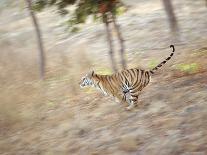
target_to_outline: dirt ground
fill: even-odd
[[[12,8],[0,12],[0,112],[0,154],[5,155],[70,155],[74,154],[87,155],[103,154],[126,155],[203,155],[207,155],[207,36],[207,9],[203,0],[195,1],[191,0],[185,1],[173,1],[180,29],[179,36],[173,37],[169,29],[166,15],[162,7],[162,3],[157,0],[141,1],[137,2],[130,0],[131,7],[128,12],[118,18],[125,39],[126,49],[126,56],[129,67],[149,68],[163,60],[170,52],[169,44],[175,44],[175,57],[153,76],[151,84],[144,90],[140,97],[140,105],[131,111],[126,111],[124,106],[92,89],[80,89],[78,83],[81,77],[91,69],[103,74],[110,73],[110,65],[108,57],[108,48],[105,35],[105,30],[102,24],[88,22],[85,27],[79,33],[73,34],[66,32],[62,18],[55,14],[51,9],[38,14],[40,23],[43,33],[46,51],[47,65],[46,81],[40,81],[38,77],[38,56],[34,31],[26,9]]]

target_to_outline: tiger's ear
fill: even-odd
[[[91,73],[92,77],[94,74],[94,70],[92,70]]]
[[[94,75],[94,71],[93,70],[89,72],[88,75],[90,77],[92,77]]]

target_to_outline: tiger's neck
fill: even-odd
[[[107,80],[105,79],[110,77],[110,75],[99,75],[95,74],[93,78],[95,79],[93,79],[94,81],[94,87],[99,90],[105,95],[109,95],[108,94],[105,84],[104,86],[104,80]]]

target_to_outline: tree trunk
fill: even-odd
[[[109,47],[109,51],[110,59],[113,71],[113,72],[117,72],[117,70],[115,62],[114,53],[114,49],[112,41],[112,37],[109,26],[108,16],[107,14],[103,14],[103,23],[105,23],[106,31],[107,35],[107,39]]]
[[[44,48],[42,38],[41,32],[39,26],[38,21],[33,10],[32,9],[32,4],[31,0],[25,0],[27,4],[27,6],[29,10],[30,15],[32,19],[34,27],[36,32],[37,40],[39,51],[39,61],[40,77],[42,79],[44,79],[45,71],[45,61]]]
[[[125,51],[124,40],[121,33],[120,26],[117,24],[116,19],[116,18],[113,14],[112,17],[112,21],[114,25],[114,27],[116,31],[119,41],[121,49],[120,47],[120,53],[121,59],[122,69],[126,69],[127,67],[127,66],[124,54]]]
[[[174,13],[173,7],[171,1],[169,0],[162,0],[163,2],[164,7],[167,14],[170,25],[170,28],[173,33],[178,31],[178,27],[176,17]]]

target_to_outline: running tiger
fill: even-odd
[[[138,99],[139,95],[143,88],[147,86],[149,84],[151,75],[155,73],[155,71],[163,65],[169,60],[170,60],[174,53],[175,49],[174,50],[174,45],[170,45],[170,48],[172,48],[172,52],[169,57],[168,57],[154,68],[150,70],[144,70],[136,68],[130,69],[126,69],[111,75],[103,75],[95,74],[94,71],[93,71],[89,73],[84,77],[82,79],[80,86],[82,88],[87,86],[91,86],[96,88],[106,95],[111,95],[119,100],[119,101],[127,103],[128,105],[126,109],[129,110],[133,108],[134,106],[138,104]]]

